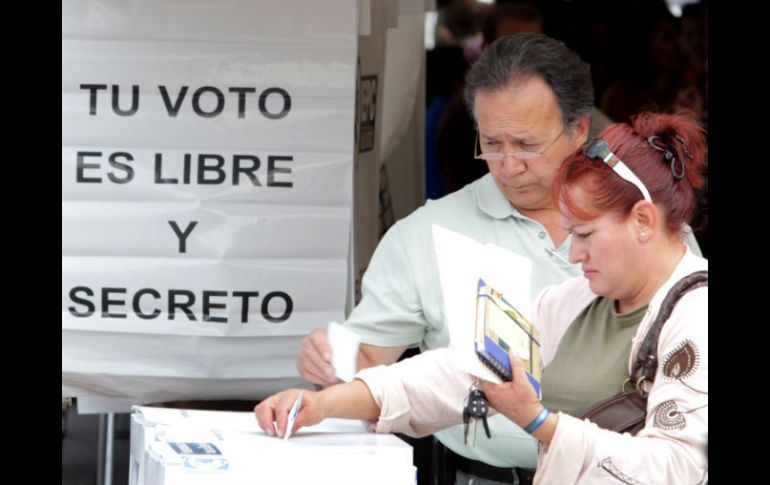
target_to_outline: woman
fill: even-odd
[[[533,321],[541,331],[541,350],[544,367],[540,402],[525,376],[521,361],[511,355],[515,379],[499,385],[487,382],[481,384],[491,407],[525,429],[541,442],[536,482],[545,483],[642,483],[697,483],[707,478],[707,460],[704,453],[708,428],[708,287],[693,290],[680,299],[661,331],[657,347],[658,365],[654,382],[641,384],[649,392],[645,427],[635,436],[602,429],[581,417],[593,405],[617,394],[630,372],[636,352],[669,289],[682,277],[708,268],[708,261],[693,254],[682,241],[682,226],[691,220],[697,206],[693,190],[702,184],[701,170],[705,162],[704,134],[693,119],[681,115],[645,114],[633,118],[633,125],[615,124],[564,162],[553,185],[554,196],[558,198],[564,226],[571,234],[570,262],[582,264],[584,275],[544,289],[535,301]],[[317,393],[305,392],[294,428],[315,424],[326,417],[358,418],[376,422],[376,431],[425,435],[462,421],[462,404],[475,378],[452,368],[451,351],[441,348],[391,366],[366,369],[351,383],[333,386]],[[298,391],[290,390],[271,396],[254,409],[261,427],[269,434],[284,434],[288,412]]]

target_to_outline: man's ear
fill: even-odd
[[[575,150],[582,145],[587,141],[590,127],[590,115],[586,115],[577,122],[573,128],[573,134],[572,138],[575,143]]]

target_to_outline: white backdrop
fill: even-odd
[[[351,218],[358,1],[352,0],[323,1],[269,0],[231,4],[193,1],[65,1],[62,5],[62,396],[102,395],[144,402],[180,399],[259,398],[286,386],[300,384],[294,364],[300,337],[319,324],[344,319]]]

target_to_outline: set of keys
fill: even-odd
[[[491,439],[491,435],[487,421],[487,416],[489,408],[489,404],[485,395],[479,388],[479,382],[477,379],[471,386],[463,411],[464,433],[464,441],[467,446],[468,440],[468,436],[471,420],[473,421],[473,446],[475,446],[476,440],[476,428],[479,420],[481,420],[487,437]]]

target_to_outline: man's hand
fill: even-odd
[[[331,363],[332,359],[332,351],[328,342],[326,329],[320,327],[315,329],[301,341],[300,351],[297,366],[301,376],[312,383],[319,384],[326,386],[339,382],[335,376],[333,367]]]
[[[302,340],[297,365],[300,375],[305,379],[313,383],[328,386],[341,381],[335,376],[332,364],[332,351],[327,338],[327,329],[318,327]],[[396,362],[407,348],[406,346],[388,347],[382,347],[361,343],[357,360],[358,370],[379,365],[388,365]]]

